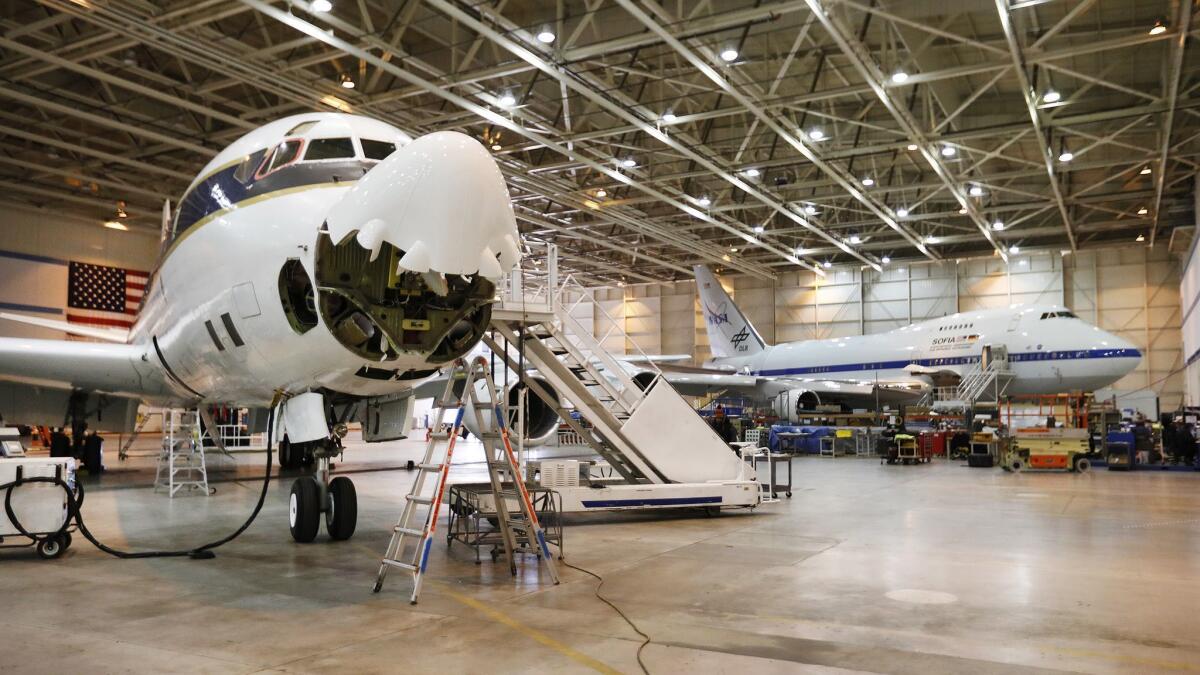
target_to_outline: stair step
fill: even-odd
[[[393,532],[401,533],[413,536],[422,537],[425,533],[423,530],[419,529],[408,528],[408,527],[397,526],[393,528]]]
[[[384,558],[383,563],[390,566],[408,570],[411,571],[415,571],[419,568],[413,564]]]
[[[433,497],[415,495],[406,495],[406,498],[410,501],[417,504],[431,505],[433,501]]]
[[[418,464],[417,467],[420,470],[424,471],[437,472],[442,470],[444,464]]]

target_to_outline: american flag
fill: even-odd
[[[67,320],[72,323],[106,327],[132,328],[149,276],[147,272],[69,261]]]

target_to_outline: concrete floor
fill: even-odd
[[[797,486],[792,500],[713,518],[687,514],[581,515],[566,531],[567,561],[605,576],[603,592],[653,638],[642,654],[651,673],[832,673],[1178,672],[1200,670],[1200,473],[1009,474],[942,461],[926,466],[881,466],[873,460],[804,458],[796,460]],[[340,470],[352,471],[361,501],[358,532],[350,542],[295,545],[286,532],[287,478],[274,482],[263,514],[246,533],[211,560],[114,560],[81,541],[58,561],[39,561],[29,549],[0,551],[0,671],[41,672],[329,672],[636,672],[637,634],[593,594],[597,582],[579,571],[563,569],[563,585],[552,587],[529,558],[514,581],[501,563],[476,566],[467,548],[435,546],[428,583],[416,608],[407,603],[411,581],[397,571],[379,596],[370,592],[375,570],[412,474],[385,469],[420,455],[422,444],[409,441],[350,450]],[[108,543],[135,548],[185,546],[214,538],[237,527],[257,499],[260,455],[247,455],[212,497],[167,498],[149,491],[151,459],[130,459],[90,488],[84,514],[95,533]],[[479,464],[462,464],[454,472],[465,480],[480,476]]]

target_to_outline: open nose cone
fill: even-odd
[[[399,267],[412,271],[467,275],[478,274],[495,279],[505,275],[519,260],[518,232],[504,178],[492,157],[480,143],[464,134],[446,131],[419,137],[371,169],[334,207],[327,219],[332,240],[338,243],[354,232],[360,245],[377,255],[384,241],[404,252]]]

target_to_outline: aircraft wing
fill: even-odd
[[[137,345],[25,338],[0,338],[0,381],[14,382],[41,387],[71,390],[77,389],[137,398],[159,396],[171,393],[169,387],[152,363],[143,360],[146,349]]]
[[[128,340],[129,331],[120,329],[109,329],[78,325],[63,321],[38,317],[34,317],[4,312],[0,312],[0,319],[61,331],[73,335],[98,339],[106,341],[125,344]]]
[[[873,405],[877,400],[881,403],[895,403],[908,402],[920,396],[921,392],[910,387],[921,384],[917,382],[880,382],[879,386],[844,380],[838,380],[785,377],[768,377],[733,373],[701,368],[663,370],[663,377],[681,394],[692,396],[726,393],[762,400],[772,399],[785,391],[802,390],[815,394],[822,403],[843,403],[854,406]]]

